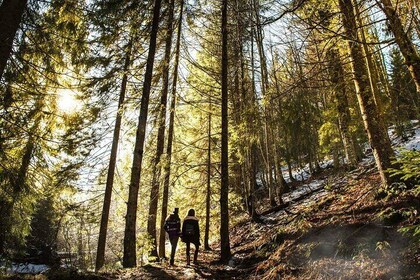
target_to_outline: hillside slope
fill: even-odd
[[[349,171],[326,168],[315,177],[309,178],[294,190],[283,196],[286,205],[260,212],[261,223],[252,222],[245,213],[241,221],[230,230],[230,237],[233,257],[227,266],[217,262],[220,253],[216,250],[200,252],[198,265],[186,266],[184,256],[183,247],[179,248],[175,267],[166,263],[150,264],[140,268],[96,274],[88,274],[75,271],[51,271],[36,279],[224,279],[420,279],[420,247],[411,234],[404,234],[402,229],[420,224],[420,199],[414,190],[397,186],[385,191],[381,190],[379,177],[372,156],[368,155],[359,165],[357,169]],[[395,148],[402,147],[420,150],[420,130],[417,126],[409,139],[403,142],[391,133]],[[13,280],[26,277],[12,276]],[[212,244],[216,249],[219,244]]]

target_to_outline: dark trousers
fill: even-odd
[[[169,239],[171,244],[171,251],[170,260],[170,264],[174,264],[174,259],[176,251],[178,241],[179,237],[177,236],[175,237],[173,237]]]
[[[187,260],[187,264],[190,264],[190,242],[186,242],[186,250]],[[197,263],[198,252],[199,250],[199,245],[195,244],[193,245],[195,245],[194,258],[193,262],[196,263]]]

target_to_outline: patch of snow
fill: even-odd
[[[324,169],[329,168],[333,166],[333,161],[331,158],[330,160],[326,160],[322,162],[319,164],[322,169]]]
[[[49,266],[42,264],[21,263],[12,263],[11,267],[6,267],[6,269],[7,273],[16,274],[39,274],[45,272],[49,269]]]
[[[398,149],[398,148],[402,148],[410,150],[415,150],[419,151],[420,149],[420,129],[419,122],[416,120],[412,120],[411,123],[413,127],[413,128],[407,131],[408,135],[408,137],[407,135],[408,140],[404,141],[405,140],[398,136],[395,130],[395,126],[390,126],[388,129],[388,134],[389,134],[392,145]]]
[[[224,265],[224,270],[229,271],[236,270],[236,268],[230,265],[230,264],[225,266]]]
[[[367,167],[375,163],[375,160],[373,154],[371,153],[370,155],[362,159],[362,162],[361,160],[360,165],[365,166],[363,167]]]
[[[285,211],[276,211],[278,212],[273,212],[267,215],[259,217],[266,223],[275,223],[273,222],[277,221],[277,216],[278,216],[283,212]]]
[[[307,184],[303,185],[296,189],[291,192],[287,193],[282,196],[284,202],[288,202],[296,199],[311,192],[321,189],[324,186],[325,180],[314,180]]]
[[[416,128],[418,129],[415,129],[414,134],[411,139],[410,139],[406,142],[402,144],[402,147],[408,150],[413,150],[420,151],[420,128]]]

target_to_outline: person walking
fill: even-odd
[[[194,209],[190,209],[187,216],[183,220],[181,240],[185,243],[186,243],[186,247],[187,265],[190,265],[190,245],[192,242],[195,246],[194,257],[193,263],[195,264],[199,263],[197,262],[199,247],[201,245],[200,241],[199,222],[198,218],[196,217],[195,216],[195,211]]]
[[[174,265],[174,259],[176,251],[178,240],[181,234],[181,222],[179,216],[179,208],[174,208],[174,212],[170,214],[165,221],[164,228],[164,229],[168,234],[171,246],[170,265]]]

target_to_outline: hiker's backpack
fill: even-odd
[[[194,225],[190,223],[186,223],[185,228],[185,234],[189,236],[194,236],[195,234],[195,229]]]
[[[165,223],[164,227],[165,231],[169,233],[172,232],[176,232],[178,229],[180,221],[173,217],[170,217],[169,219],[165,221]]]

